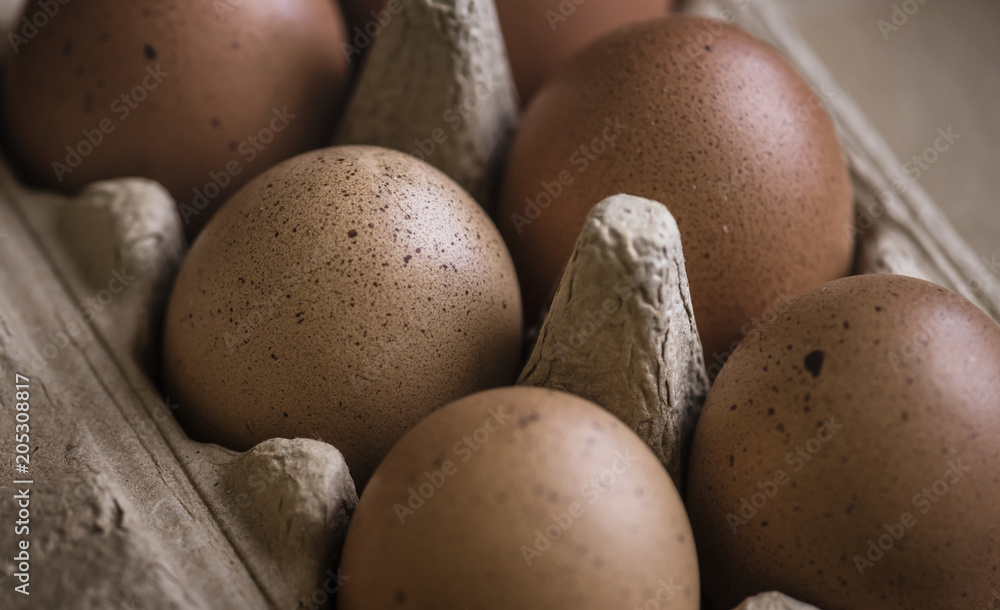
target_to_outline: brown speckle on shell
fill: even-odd
[[[849,177],[832,122],[812,89],[773,48],[732,26],[701,18],[675,16],[627,26],[583,50],[540,90],[523,117],[508,159],[498,222],[518,269],[528,318],[540,310],[561,275],[590,209],[605,198],[621,192],[661,202],[674,214],[682,236],[693,307],[707,362],[723,361],[740,339],[762,318],[792,296],[849,273],[852,260],[854,210]],[[710,37],[711,53],[691,42]]]
[[[178,276],[168,310],[165,334],[166,383],[186,408],[180,415],[192,436],[242,450],[268,437],[310,436],[332,443],[344,454],[359,489],[398,436],[435,408],[459,396],[513,381],[521,346],[521,310],[512,265],[500,235],[476,202],[436,169],[402,153],[374,147],[343,147],[299,155],[258,177],[229,201],[194,244]],[[387,260],[406,262],[385,266]]]
[[[1000,326],[970,302],[931,283],[905,276],[863,275],[837,280],[800,296],[748,335],[726,364],[709,393],[695,433],[688,474],[687,503],[698,545],[706,590],[718,607],[732,607],[749,594],[776,588],[824,608],[879,608],[889,610],[954,607],[957,591],[987,591],[997,583],[990,569],[1000,558],[995,532],[1000,531],[1000,454],[995,447],[1000,428]],[[765,371],[766,355],[786,346],[807,346],[805,354],[771,362]],[[779,427],[759,410],[730,408],[737,401],[762,403],[782,419]],[[851,319],[847,330],[832,319]],[[740,469],[732,468],[734,454],[740,456]]]
[[[813,377],[818,377],[822,370],[824,359],[824,352],[820,350],[814,350],[805,356],[804,363],[805,369],[809,371]]]
[[[214,211],[252,177],[290,156],[328,143],[349,81],[349,67],[340,44],[348,38],[338,5],[327,0],[241,0],[225,18],[219,18],[217,3],[200,0],[175,0],[150,10],[147,3],[100,0],[81,3],[61,1],[58,18],[50,19],[44,33],[11,57],[4,71],[5,136],[26,177],[56,189],[78,190],[95,181],[130,175],[158,180],[175,199],[189,238],[193,237]],[[256,42],[237,54],[229,49],[233,37],[250,37]],[[69,155],[66,147],[76,148],[83,132],[90,133],[88,145]],[[66,171],[53,171],[54,161],[66,165]]]
[[[530,608],[534,610],[643,607],[667,582],[687,592],[672,596],[668,607],[683,610],[699,609],[698,574],[694,541],[681,499],[655,454],[613,415],[575,395],[541,388],[511,387],[476,393],[432,413],[399,441],[379,467],[355,511],[343,552],[342,571],[352,577],[337,601],[344,610],[394,607],[393,591],[407,591],[407,608]]]

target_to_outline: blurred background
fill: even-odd
[[[1000,1],[987,0],[777,0],[843,89],[860,107],[903,163],[909,162],[920,174],[918,180],[980,257],[1000,257],[1000,35]],[[925,170],[913,162],[938,136],[937,130],[950,128],[962,137]],[[898,12],[893,22],[894,7],[898,7],[905,19]]]
[[[928,192],[980,257],[1000,257],[1000,35],[1000,0],[776,0],[839,83],[867,115],[906,168],[919,173],[918,183]],[[961,137],[932,164],[912,160],[934,144],[939,129],[949,130]],[[17,20],[25,0],[0,0],[0,24],[5,31]],[[731,0],[739,7],[755,0]]]

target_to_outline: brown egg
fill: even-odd
[[[1000,578],[1000,326],[974,305],[937,285],[904,276],[865,275],[837,280],[800,297],[750,334],[726,363],[709,394],[695,434],[687,482],[687,504],[696,536],[707,597],[727,609],[751,594],[776,589],[826,610],[956,608],[986,608]]]
[[[343,454],[360,490],[380,460],[405,431],[434,409],[471,392],[512,382],[521,348],[521,307],[512,263],[497,230],[475,201],[443,173],[405,154],[375,147],[337,147],[306,153],[268,170],[235,194],[204,229],[184,261],[170,298],[165,327],[165,381],[179,418],[193,437],[242,450],[271,437],[315,437],[334,444]]]
[[[338,7],[328,0],[216,0],[179,0],[166,4],[94,0],[59,4],[57,13],[30,39],[20,41],[6,73],[4,119],[11,149],[27,178],[49,187],[74,191],[95,180],[129,176],[149,177],[162,183],[176,199],[190,237],[237,188],[277,162],[328,142],[346,89],[348,72],[342,45],[346,30]],[[27,9],[32,15],[40,8],[33,2]]]
[[[724,358],[764,313],[789,297],[846,274],[851,267],[853,207],[849,179],[834,128],[820,102],[807,85],[772,48],[733,27],[702,18],[671,17],[624,28],[583,51],[542,90],[526,112],[509,156],[498,223],[517,265],[528,319],[532,320],[559,279],[589,210],[604,198],[622,192],[663,202],[675,216],[681,232],[694,309],[707,361]]]
[[[425,419],[395,446],[377,470],[360,501],[349,529],[342,558],[342,573],[348,577],[338,595],[341,610],[397,608],[556,609],[664,608],[698,610],[700,593],[695,549],[687,516],[668,474],[643,441],[611,414],[582,398],[549,389],[518,387],[486,391],[458,400]]]
[[[521,97],[522,104],[527,104],[539,89],[561,66],[590,43],[622,26],[640,21],[665,16],[672,2],[660,0],[497,0],[497,8],[516,85]]]

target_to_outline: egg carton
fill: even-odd
[[[129,178],[95,183],[74,197],[26,188],[0,159],[0,364],[2,413],[13,414],[11,386],[19,373],[30,387],[31,461],[27,475],[5,476],[0,486],[0,515],[16,514],[16,495],[26,488],[31,500],[29,563],[32,598],[13,593],[21,567],[8,552],[0,561],[0,605],[5,608],[325,608],[351,577],[337,570],[339,550],[358,496],[340,453],[327,443],[306,439],[271,439],[242,454],[188,439],[171,414],[183,408],[157,390],[158,334],[168,291],[184,253],[183,231],[170,196],[156,182]],[[650,445],[681,487],[685,449],[710,382],[692,313],[677,224],[661,204],[623,194],[599,203],[590,216],[518,383],[560,388],[591,399],[616,414]],[[410,152],[419,139],[435,142],[426,159],[453,177],[489,209],[498,168],[517,119],[517,103],[493,4],[488,0],[413,0],[384,28],[370,54],[336,142],[380,144]],[[771,1],[695,0],[685,10],[733,22],[777,47],[823,97],[835,122],[850,165],[856,201],[859,273],[900,273],[932,280],[968,298],[996,319],[1000,319],[1000,283],[952,229],[932,200],[910,179],[882,140]],[[637,297],[624,303],[621,324],[595,325],[592,313],[602,309],[605,287],[623,279]],[[742,610],[796,610],[811,608],[774,592],[745,601]],[[0,455],[14,455],[14,417],[0,417]],[[460,126],[435,139],[445,114],[471,99]],[[13,528],[0,529],[0,548],[14,549]],[[572,337],[586,327],[588,340],[577,346]],[[623,371],[621,354],[636,354]]]

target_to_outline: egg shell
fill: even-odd
[[[675,609],[699,609],[698,573],[690,528],[679,497],[663,467],[640,439],[608,412],[579,397],[549,389],[518,387],[486,391],[458,400],[425,419],[396,445],[374,475],[357,508],[345,542],[341,571],[351,577],[339,591],[339,607],[345,610],[407,607],[500,609],[629,608],[661,603]]]
[[[177,201],[188,235],[192,237],[220,204],[253,176],[286,158],[328,143],[347,87],[348,65],[340,44],[345,40],[344,22],[336,3],[326,0],[254,0],[228,1],[178,0],[165,4],[95,0],[59,4],[58,11],[34,37],[20,44],[6,71],[4,121],[11,151],[26,177],[43,186],[74,191],[96,180],[132,176],[152,178],[163,184]],[[33,1],[26,14],[47,14]]]
[[[551,76],[571,58],[592,42],[624,25],[667,15],[671,2],[664,0],[497,0],[497,7],[515,80],[522,101],[525,105]]]
[[[775,589],[827,610],[986,607],[992,590],[1000,585],[1000,445],[1000,326],[970,302],[932,283],[904,276],[866,275],[837,280],[798,298],[750,334],[725,365],[711,390],[695,433],[687,484],[687,504],[696,536],[707,595],[721,607],[732,607],[747,595]]]
[[[335,445],[344,455],[359,489],[397,438],[428,413],[454,399],[482,389],[513,382],[521,345],[521,308],[512,263],[497,230],[476,202],[441,172],[403,153],[374,147],[337,147],[301,154],[260,175],[228,201],[193,244],[173,288],[166,318],[164,356],[166,386],[190,435],[242,451],[270,437],[315,437]]]
[[[659,201],[670,209],[681,231],[696,320],[708,363],[723,359],[762,316],[792,296],[842,276],[850,270],[853,251],[853,204],[846,165],[830,118],[807,84],[771,47],[736,28],[710,19],[676,16],[625,27],[585,49],[549,82],[526,110],[508,160],[498,224],[510,248],[519,273],[528,319],[532,321],[559,278],[590,208],[608,196],[624,193]]]

